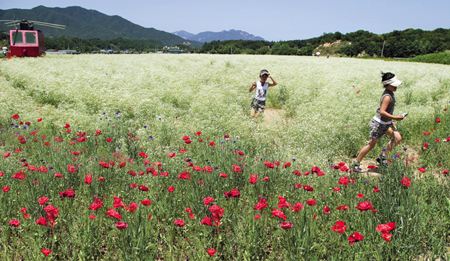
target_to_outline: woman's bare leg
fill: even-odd
[[[386,150],[381,154],[386,157],[388,153],[402,141],[402,138],[399,132],[397,131],[389,130],[384,133],[388,135],[392,138],[390,141],[387,145]]]
[[[367,145],[362,148],[359,154],[356,159],[356,162],[361,162],[361,161],[367,154],[370,150],[372,150],[378,141],[378,139],[371,139]]]

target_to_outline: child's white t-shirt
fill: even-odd
[[[255,99],[259,101],[265,101],[267,96],[268,86],[268,82],[265,82],[264,85],[261,85],[261,83],[259,80],[257,83],[256,81]]]

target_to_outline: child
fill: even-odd
[[[251,104],[251,115],[249,116],[257,118],[262,111],[264,111],[265,107],[265,103],[267,95],[268,87],[272,87],[277,85],[277,83],[273,78],[269,72],[267,70],[263,69],[259,74],[260,78],[260,82],[253,82],[250,89],[249,88],[249,92],[251,92],[256,89],[255,94],[255,96]],[[272,81],[272,83],[266,82],[269,77]]]
[[[368,144],[362,148],[356,159],[353,163],[352,166],[355,171],[361,172],[360,162],[372,148],[373,149],[379,139],[385,134],[389,135],[392,139],[388,144],[386,149],[378,156],[377,161],[383,166],[387,166],[387,162],[386,157],[388,152],[389,152],[402,141],[402,137],[391,120],[401,121],[404,117],[403,115],[397,116],[393,115],[396,100],[394,94],[398,87],[402,82],[396,78],[394,74],[388,72],[386,73],[382,73],[382,83],[385,89],[380,100],[380,105],[375,115],[372,119],[370,125],[370,139]]]

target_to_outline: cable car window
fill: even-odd
[[[22,32],[13,32],[12,37],[13,43],[12,41],[13,45],[16,44],[21,44],[23,43],[23,39]]]
[[[29,44],[36,44],[36,36],[35,34],[30,32],[26,32],[25,35],[26,43]]]

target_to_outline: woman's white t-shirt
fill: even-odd
[[[255,99],[259,101],[265,101],[267,96],[268,87],[269,83],[267,82],[264,83],[264,85],[261,85],[261,83],[259,80],[257,83],[256,81]]]

